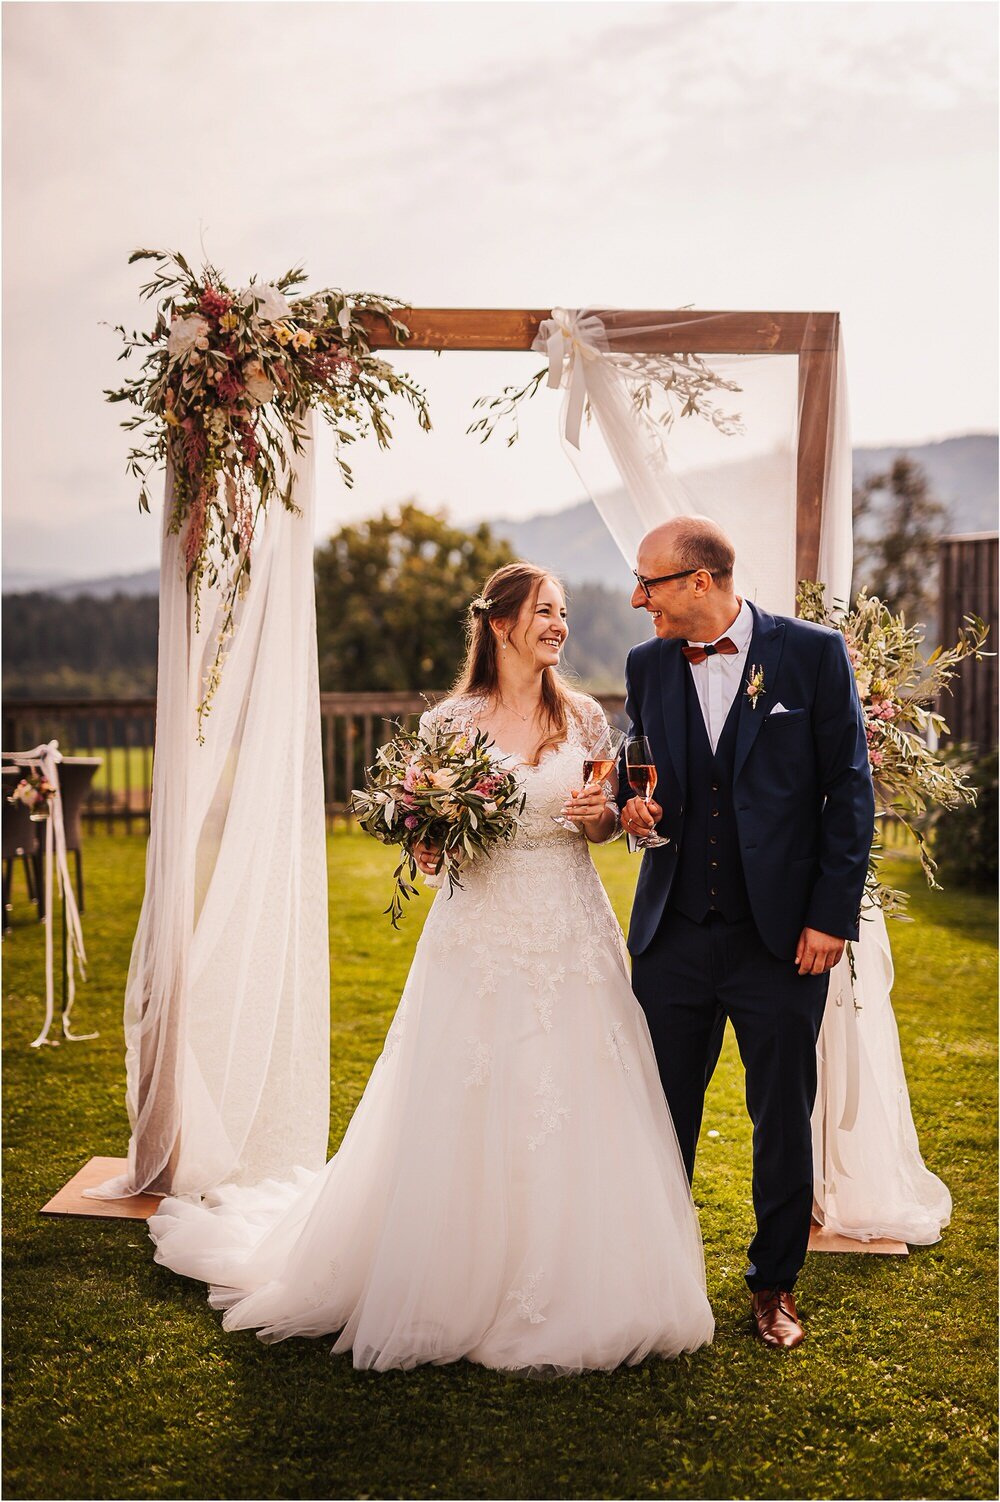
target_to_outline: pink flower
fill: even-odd
[[[876,768],[881,766],[883,762],[883,754],[881,750],[874,748],[869,748],[869,757],[871,765]]]
[[[212,288],[206,288],[202,293],[199,302],[199,311],[208,318],[218,319],[228,312],[232,304],[230,298]]]
[[[411,830],[416,828],[419,824],[419,820],[415,815],[411,814],[406,816],[404,821],[405,827]]]
[[[416,785],[417,779],[418,765],[416,761],[411,761],[408,765],[403,781],[403,787],[408,792],[412,792]]]

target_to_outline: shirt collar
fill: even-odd
[[[712,645],[724,637],[728,637],[742,654],[748,647],[752,636],[754,623],[752,612],[745,598],[741,600],[740,609],[733,623],[710,643],[689,641],[689,645],[695,646]]]

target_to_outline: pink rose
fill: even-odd
[[[416,828],[419,824],[419,820],[414,814],[408,814],[404,821],[405,827],[411,830]]]
[[[403,787],[408,792],[412,792],[416,786],[417,776],[417,762],[409,762],[403,781]]]

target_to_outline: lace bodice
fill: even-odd
[[[449,895],[446,889],[438,893],[424,933],[444,948],[471,947],[479,958],[476,970],[480,994],[494,991],[498,976],[518,970],[535,993],[541,1025],[548,1025],[554,1000],[567,973],[565,964],[551,965],[546,957],[568,949],[574,954],[574,969],[596,984],[603,976],[599,955],[614,955],[621,968],[626,968],[621,933],[592,860],[587,837],[554,823],[571,789],[581,787],[584,755],[606,722],[599,704],[579,694],[574,700],[565,743],[546,753],[536,768],[497,748],[515,769],[526,799],[515,842],[464,866],[461,887]],[[485,705],[482,699],[462,698],[443,701],[421,719],[422,730],[433,724],[453,725],[456,731],[474,732]]]
[[[567,718],[567,739],[559,746],[547,752],[537,766],[532,766],[497,745],[494,753],[516,770],[525,796],[525,804],[515,845],[516,849],[525,850],[542,845],[586,844],[585,837],[567,830],[553,821],[562,808],[570,790],[582,785],[584,756],[607,723],[603,710],[596,701],[582,694],[574,695]],[[423,732],[432,726],[453,725],[457,732],[475,733],[487,703],[481,696],[460,696],[443,701],[421,717],[420,727]]]

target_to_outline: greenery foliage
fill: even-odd
[[[495,569],[512,560],[510,549],[484,524],[470,532],[450,524],[443,513],[429,513],[408,502],[397,510],[342,528],[315,556],[321,688],[326,691],[397,691],[450,688],[464,659],[468,603]]]
[[[155,692],[157,641],[158,602],[155,596],[99,598],[84,596],[66,600],[40,592],[4,596],[2,603],[3,647],[3,689],[5,696],[31,698],[54,697],[149,696]]]
[[[932,811],[950,811],[975,803],[975,791],[968,783],[963,767],[928,744],[928,731],[937,737],[948,731],[944,720],[934,707],[964,659],[981,659],[988,629],[979,617],[968,616],[956,643],[947,649],[940,646],[925,658],[922,651],[923,635],[920,626],[907,626],[904,616],[862,590],[852,608],[826,606],[824,585],[801,580],[798,593],[798,613],[803,619],[831,626],[843,633],[854,673],[864,718],[869,757],[875,790],[876,819],[892,818],[903,825],[916,843],[927,881],[935,886],[935,863],[922,828],[925,815]],[[903,911],[905,896],[883,883],[879,873],[880,850],[877,825],[866,885],[867,896],[889,914]]]
[[[811,1255],[800,1285],[808,1342],[790,1357],[766,1352],[750,1336],[742,1274],[751,1225],[749,1125],[738,1058],[730,1036],[710,1088],[695,1188],[706,1245],[708,1288],[717,1319],[716,1343],[693,1356],[580,1379],[537,1383],[461,1364],[385,1374],[357,1372],[323,1340],[264,1346],[250,1333],[225,1334],[201,1287],[156,1266],[141,1222],[39,1217],[38,1208],[93,1154],[122,1155],[126,1141],[121,1010],[125,974],[142,891],[144,841],[96,834],[87,843],[89,974],[79,1013],[102,1030],[97,1042],[30,1051],[43,1003],[42,936],[17,877],[13,932],[5,942],[5,1483],[7,1496],[23,1498],[635,1497],[712,1498],[988,1498],[996,1496],[995,989],[996,904],[991,896],[928,891],[915,861],[888,863],[891,881],[911,888],[915,923],[895,928],[895,1007],[922,1151],[953,1191],[956,1214],[941,1243],[908,1256]],[[399,933],[378,918],[394,855],[358,832],[332,836],[332,1147],[339,1143],[385,1035],[428,904],[422,898]],[[619,917],[626,917],[638,866],[619,842],[595,853]]]

